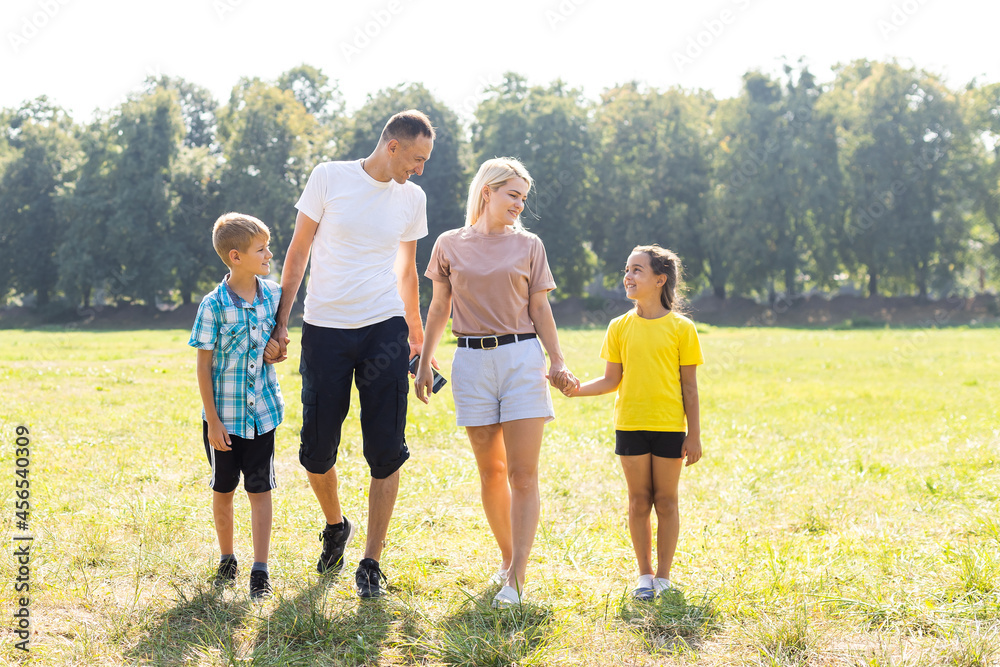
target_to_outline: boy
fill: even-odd
[[[264,355],[274,323],[281,290],[276,283],[261,277],[269,275],[269,230],[259,219],[238,213],[227,213],[217,220],[213,229],[213,246],[230,271],[216,289],[202,299],[188,344],[197,349],[197,377],[203,405],[203,442],[212,469],[213,513],[221,554],[215,585],[224,586],[234,582],[238,572],[233,543],[233,498],[242,471],[251,509],[254,562],[250,576],[250,598],[260,599],[271,595],[267,563],[272,519],[271,490],[276,487],[274,468],[274,431],[283,418],[284,404],[273,365],[264,363]]]

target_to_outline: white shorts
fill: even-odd
[[[483,426],[531,418],[544,418],[546,422],[554,420],[554,411],[546,375],[546,359],[538,338],[533,338],[485,350],[462,347],[457,348],[452,364],[452,389],[458,426]]]

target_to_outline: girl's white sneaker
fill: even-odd
[[[509,568],[500,567],[490,578],[491,583],[495,585],[505,585],[509,572]]]
[[[666,578],[654,578],[652,581],[652,587],[656,597],[660,597],[669,591],[675,589],[675,586]]]
[[[521,599],[517,592],[513,587],[507,586],[503,586],[494,598],[491,604],[492,608],[497,609],[503,609],[515,606],[521,604]]]
[[[651,600],[655,598],[656,593],[653,587],[653,575],[649,574],[639,575],[636,586],[632,594],[635,599],[640,600]]]

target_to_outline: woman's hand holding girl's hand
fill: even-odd
[[[575,396],[579,390],[581,384],[579,379],[575,377],[572,373],[568,373],[567,380],[561,388],[562,393],[566,396],[569,397]]]

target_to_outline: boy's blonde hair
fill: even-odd
[[[230,267],[229,252],[234,249],[240,252],[247,252],[255,239],[262,236],[269,241],[270,237],[269,230],[265,224],[257,218],[252,216],[235,212],[230,212],[220,216],[214,224],[212,237],[214,249],[226,265]]]

